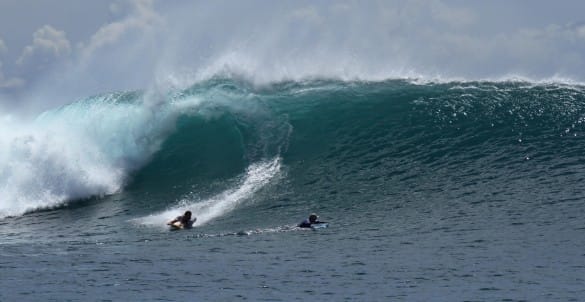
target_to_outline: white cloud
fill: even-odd
[[[447,5],[441,1],[435,1],[431,3],[430,8],[432,16],[437,20],[454,27],[464,27],[470,25],[474,23],[476,18],[474,14],[471,10],[461,7],[452,7]]]
[[[585,43],[585,23],[581,22],[582,23],[568,24],[563,27],[556,27],[552,29],[549,29],[549,35],[560,35],[565,37],[569,41],[580,43]]]
[[[25,84],[23,80],[18,78],[14,78],[6,79],[2,69],[3,65],[2,61],[0,61],[0,89],[11,89],[21,87]],[[5,43],[1,38],[0,40],[0,54],[6,53],[8,49]]]
[[[147,30],[160,21],[160,17],[155,11],[153,7],[153,0],[131,0],[130,3],[131,7],[131,11],[124,19],[106,24],[97,30],[90,39],[87,45],[81,44],[79,45],[82,50],[82,57],[86,59],[90,58],[97,50],[103,47],[117,43],[126,35],[136,30],[141,31]],[[111,11],[117,13],[122,9],[117,5],[113,3],[110,7]]]
[[[313,7],[305,7],[303,8],[297,9],[292,12],[291,15],[292,18],[296,18],[302,21],[316,23],[321,23],[322,21],[320,16],[316,9]]]
[[[585,25],[580,25],[582,26],[577,27],[576,32],[578,37],[585,40]]]
[[[39,64],[35,67],[40,68],[51,63],[56,59],[64,58],[70,55],[71,51],[71,46],[64,31],[58,30],[49,25],[45,25],[37,30],[33,35],[33,41],[32,45],[26,46],[21,55],[16,62],[18,65],[35,64]]]
[[[2,39],[0,37],[0,54],[2,54],[2,53],[7,51],[7,49],[6,45]]]
[[[115,14],[120,13],[121,9],[122,10],[119,3],[110,3],[109,8],[110,12],[111,12]]]
[[[20,88],[24,86],[25,82],[24,80],[20,78],[16,78],[4,79],[2,78],[2,74],[0,74],[0,89],[16,89]]]
[[[23,86],[24,86],[25,81],[19,78],[8,78],[10,79],[5,78],[5,76],[2,71],[2,63],[0,60],[0,89],[12,89],[19,88]]]

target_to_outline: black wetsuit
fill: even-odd
[[[183,216],[179,216],[175,219],[178,221],[182,224],[183,228],[192,228],[193,224],[196,221],[194,220],[188,220]]]
[[[313,222],[312,222],[308,219],[306,219],[299,224],[298,223],[298,227],[305,228],[310,228],[312,224],[317,224],[324,223],[317,220]]]

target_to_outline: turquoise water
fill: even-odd
[[[418,83],[402,80],[378,82],[354,82],[323,80],[278,83],[259,87],[237,79],[217,78],[169,93],[121,92],[87,98],[47,112],[30,123],[2,122],[0,159],[0,301],[145,300],[285,301],[314,299],[368,301],[579,301],[585,294],[584,184],[585,90],[580,86],[518,82],[474,82]],[[163,224],[188,208],[199,220],[191,231],[170,232]],[[293,227],[313,211],[330,224],[326,229],[304,231]]]

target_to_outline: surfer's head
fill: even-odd
[[[183,216],[187,219],[190,220],[192,216],[192,215],[191,211],[186,211]]]
[[[312,213],[309,217],[309,221],[312,223],[316,221],[317,221],[318,216],[314,213]]]

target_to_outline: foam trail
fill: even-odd
[[[195,226],[200,226],[233,210],[244,201],[249,199],[259,190],[268,184],[277,175],[281,167],[281,161],[278,157],[271,160],[252,164],[247,170],[242,180],[237,187],[223,192],[211,198],[204,201],[194,201],[187,199],[181,200],[177,206],[163,212],[134,220],[136,222],[143,225],[152,226],[165,226],[165,223],[173,218],[182,214],[187,210],[191,210],[197,219]]]

